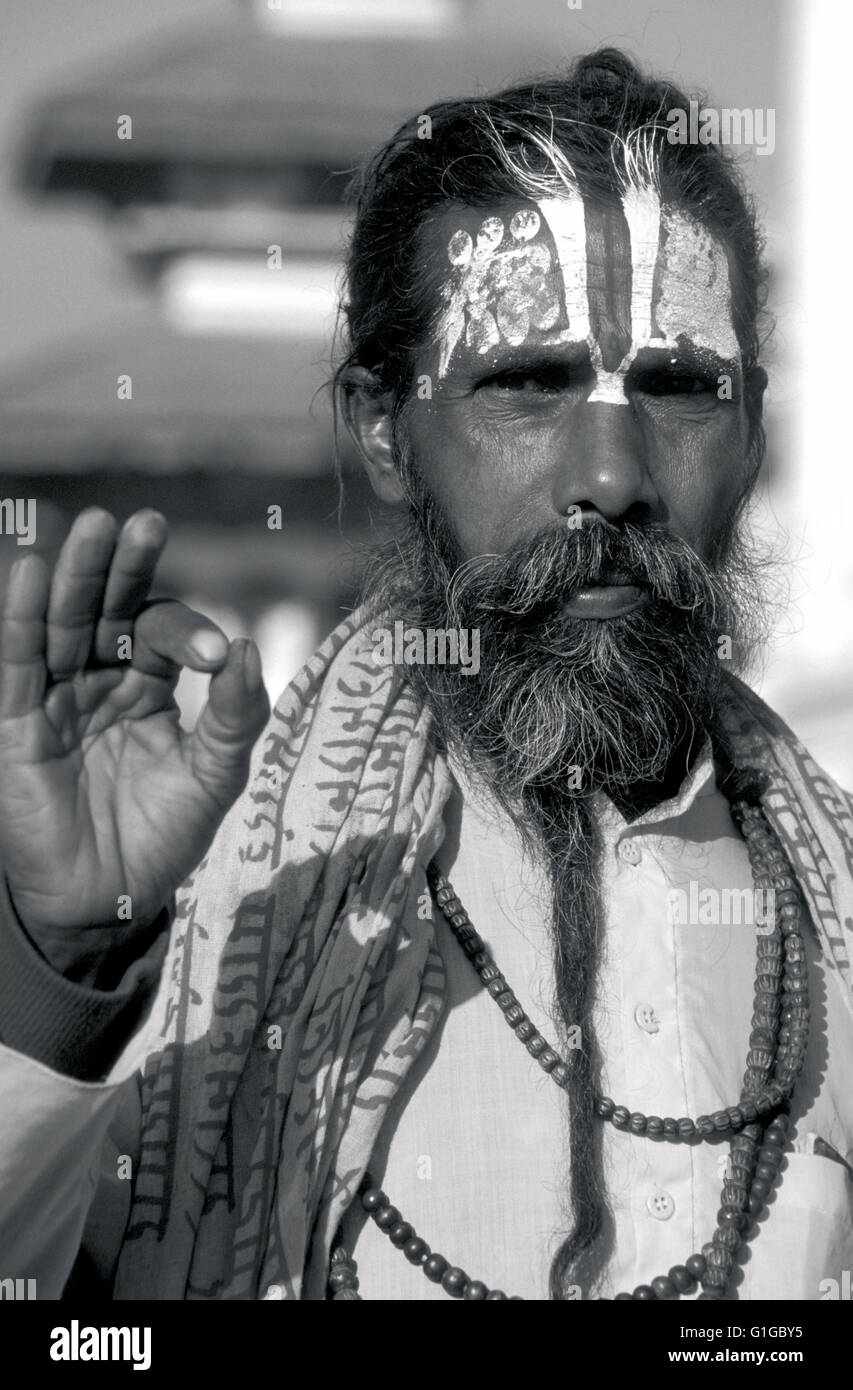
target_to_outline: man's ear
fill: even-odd
[[[346,424],[360,454],[374,492],[383,501],[394,505],[405,499],[393,452],[391,402],[390,394],[382,392],[374,375],[362,367],[353,367],[347,374],[344,384],[343,409]]]

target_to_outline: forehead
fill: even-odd
[[[687,212],[660,202],[654,190],[632,190],[608,203],[590,201],[573,192],[537,201],[510,198],[485,207],[447,206],[425,232],[427,250],[440,280],[437,325],[438,375],[445,376],[453,361],[495,357],[505,347],[585,343],[608,372],[624,371],[641,347],[674,348],[685,345],[727,361],[739,359],[739,347],[732,319],[729,265],[725,246]]]

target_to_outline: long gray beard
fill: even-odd
[[[513,820],[530,851],[542,861],[552,892],[556,1020],[570,1074],[567,1091],[572,1148],[565,1232],[551,1266],[551,1298],[566,1298],[568,1286],[579,1284],[588,1298],[612,1250],[612,1225],[602,1167],[601,1123],[593,1115],[600,1066],[593,1019],[594,993],[604,924],[599,887],[599,848],[590,794],[604,791],[627,813],[672,793],[708,734],[723,747],[716,712],[726,669],[742,669],[764,635],[758,561],[745,549],[733,515],[721,529],[711,563],[704,563],[687,544],[660,528],[590,523],[577,530],[552,530],[505,557],[486,556],[463,562],[451,528],[410,467],[404,470],[412,509],[404,533],[375,560],[365,597],[377,611],[418,628],[480,630],[480,670],[476,676],[450,665],[407,666],[407,677],[432,712],[437,743],[453,750]],[[565,600],[604,568],[628,572],[651,596],[644,609],[603,623],[559,618]],[[564,1050],[569,1029],[579,1023],[583,1047]]]

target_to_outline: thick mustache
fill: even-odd
[[[694,610],[704,602],[714,599],[708,568],[687,542],[660,526],[612,525],[605,522],[591,522],[576,531],[547,531],[505,556],[480,556],[459,565],[447,587],[450,598],[475,593],[482,610],[500,612],[519,618],[540,620],[555,612],[579,590],[601,584],[633,584],[647,590],[653,598],[674,608]]]

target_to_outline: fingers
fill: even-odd
[[[51,583],[47,614],[46,660],[49,675],[55,680],[66,679],[85,666],[91,649],[106,587],[109,568],[116,542],[117,526],[114,518],[103,509],[93,508],[85,511],[76,518],[59,554]]]
[[[222,666],[229,652],[229,642],[219,628],[208,619],[177,600],[156,600],[146,605],[136,619],[134,627],[132,658],[134,667],[156,676],[171,678],[184,666],[201,671],[212,671]]]
[[[45,613],[50,589],[50,569],[41,556],[30,554],[17,560],[12,567],[0,610],[0,717],[24,715],[41,703],[47,680],[45,659],[46,645]]]
[[[148,508],[132,515],[120,531],[110,566],[103,598],[102,612],[96,628],[93,653],[96,661],[106,664],[115,662],[121,637],[132,634],[134,620],[149,592],[159,560],[167,540],[167,528],[164,516]]]
[[[164,517],[151,508],[133,514],[118,533],[116,520],[103,509],[89,508],[77,517],[60,552],[51,584],[47,630],[47,667],[52,680],[67,678],[90,662],[113,664],[117,658],[120,637],[132,635],[134,617],[149,592],[168,534]]]
[[[221,667],[228,653],[228,640],[211,621],[174,601],[146,602],[166,537],[166,523],[161,514],[149,508],[134,514],[119,532],[114,517],[100,508],[91,508],[77,516],[61,549],[52,577],[41,559],[34,556],[9,596],[7,644],[6,697],[14,708],[38,698],[39,662],[46,667],[45,679],[60,682],[93,665],[115,665],[128,657],[136,668],[175,683],[182,666],[209,672]],[[122,639],[130,639],[129,648],[122,649]]]
[[[223,807],[228,807],[244,787],[248,776],[251,749],[269,718],[270,705],[262,680],[260,657],[255,643],[247,638],[232,642],[226,663],[211,680],[208,700],[188,741],[192,770],[198,779]]]

